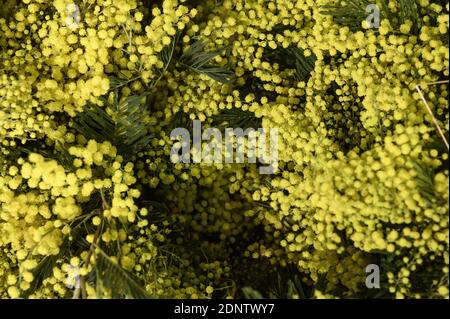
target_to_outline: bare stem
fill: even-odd
[[[85,262],[85,267],[88,268],[91,262],[91,260],[97,246],[98,241],[100,237],[102,228],[103,221],[103,219],[97,229],[95,234],[87,256]],[[85,276],[80,276],[80,283],[76,288],[73,295],[73,299],[79,299],[80,295],[80,290],[83,299],[86,299],[87,297]],[[110,208],[110,207],[105,197],[104,193],[102,189],[100,189],[100,193],[102,201],[102,206],[103,210],[106,210]]]
[[[423,94],[423,93],[419,85],[416,85],[416,89],[425,105],[426,108],[431,117],[434,124],[439,133],[447,148],[448,149],[450,149],[449,144],[445,136],[443,131],[440,126],[429,105]],[[437,84],[441,84],[448,83],[448,81],[441,81],[437,82],[433,82],[428,84],[428,85]]]

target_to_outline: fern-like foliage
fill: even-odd
[[[365,10],[370,5],[374,4],[374,0],[340,0],[337,5],[325,6],[322,7],[322,14],[328,15],[332,16],[334,21],[339,24],[348,27],[353,31],[362,30],[362,22],[366,20],[370,13]],[[387,0],[380,0],[377,2],[380,13],[380,19],[388,19],[393,27],[398,28],[407,21],[411,21],[413,24],[411,31],[413,34],[417,34],[421,27],[421,18],[418,5],[415,0],[398,0],[398,10],[395,12],[389,9]]]
[[[199,40],[190,45],[190,46],[182,55],[180,59],[180,63],[184,66],[197,73],[204,74],[217,81],[223,83],[230,83],[234,77],[234,73],[227,69],[219,65],[211,63],[212,60],[223,52],[223,50],[205,51],[206,43]]]
[[[436,195],[434,188],[434,180],[435,172],[433,168],[418,162],[414,160],[412,163],[417,174],[416,179],[416,183],[419,189],[421,196],[426,199],[429,205],[435,204],[439,199]]]
[[[88,139],[94,139],[100,142],[109,141],[117,147],[119,153],[128,155],[137,153],[143,149],[151,140],[151,135],[147,124],[144,120],[146,114],[146,110],[142,102],[146,95],[145,94],[128,97],[119,102],[116,98],[112,104],[104,99],[103,101],[107,109],[111,111],[111,115],[102,108],[96,105],[91,105],[82,112],[77,115],[74,124],[74,128],[80,133]]]
[[[170,130],[180,127],[185,128],[189,130],[192,130],[192,121],[189,117],[189,114],[187,114],[181,110],[174,114],[170,122],[169,126],[168,126]]]
[[[368,14],[366,11],[366,7],[374,3],[370,0],[348,0],[346,1],[340,1],[338,5],[323,6],[321,13],[325,15],[331,15],[336,23],[341,25],[346,26],[353,30],[358,30],[362,28],[361,23],[366,20]],[[382,12],[385,13],[384,9]]]
[[[313,286],[306,285],[301,279],[301,275],[290,267],[288,269],[280,270],[272,275],[276,278],[272,284],[264,288],[266,290],[261,291],[253,287],[247,286],[242,288],[243,297],[247,299],[261,299],[265,298],[278,299],[291,299],[295,298],[306,299],[314,297],[314,290],[317,289],[321,290],[324,288],[325,280],[325,275],[320,275],[317,283]]]
[[[158,75],[151,83],[149,87],[150,88],[152,88],[156,86],[156,85],[161,79],[168,70],[174,60],[177,46],[177,44],[179,41],[180,36],[180,32],[177,32],[173,38],[172,39],[171,43],[164,48],[159,54],[159,59],[163,62],[163,66],[162,69],[157,69],[156,72]]]
[[[74,171],[75,167],[73,163],[74,159],[74,158],[62,144],[57,143],[54,150],[52,151],[47,150],[40,153],[46,158],[55,160],[62,166],[69,171]]]
[[[293,57],[296,71],[297,79],[299,81],[307,81],[309,78],[311,73],[314,69],[316,58],[314,55],[306,56],[305,55],[303,50],[295,47],[296,48],[288,48],[287,51],[289,56]]]
[[[172,64],[176,51],[176,47],[180,37],[180,32],[177,32],[173,38],[170,44],[164,47],[162,51],[158,55],[163,64],[163,68],[154,69],[156,76],[149,84],[144,84],[148,90],[155,87],[167,71]],[[110,89],[114,91],[127,85],[134,81],[142,79],[140,74],[134,77],[127,77],[122,74],[109,76],[110,84]]]
[[[53,268],[57,265],[57,261],[61,259],[68,251],[69,247],[69,241],[67,236],[63,241],[63,243],[60,247],[59,253],[57,255],[53,255],[45,256],[39,263],[36,268],[33,269],[33,277],[34,277],[29,289],[23,292],[22,292],[21,298],[27,298],[34,292],[41,287],[44,280],[49,277],[53,274]]]
[[[122,298],[143,299],[147,299],[150,297],[143,288],[143,286],[136,277],[119,265],[99,247],[97,245],[96,250],[97,252],[95,265],[90,275],[95,282],[97,288],[103,289],[107,292],[111,294],[111,298],[116,299]]]
[[[245,299],[263,299],[263,297],[261,293],[257,290],[249,286],[247,286],[242,288],[242,292]]]
[[[281,69],[295,69],[296,73],[296,80],[305,82],[310,78],[311,73],[314,69],[317,58],[313,53],[308,56],[306,56],[303,49],[297,47],[293,47],[283,48],[281,47],[274,50],[267,50],[263,57],[272,63],[278,63]]]
[[[180,36],[180,32],[177,32],[173,38],[172,39],[171,43],[167,46],[160,52],[159,56],[160,60],[164,63],[163,71],[159,72],[162,73],[166,71],[169,67],[170,66],[175,54],[176,46],[179,40]]]
[[[417,34],[421,28],[422,24],[422,20],[420,15],[419,8],[415,0],[398,0],[400,9],[398,15],[398,19],[393,18],[389,19],[398,26],[404,23],[409,20],[409,21],[413,22],[412,30],[414,34]],[[392,14],[390,13],[388,17]]]
[[[223,126],[227,125],[228,127],[239,128],[245,129],[250,128],[256,129],[261,128],[261,124],[262,120],[256,117],[254,113],[249,111],[245,111],[241,109],[237,108],[233,108],[228,110],[228,109],[224,110],[219,114],[213,117],[213,122],[219,125]]]
[[[32,143],[28,143],[22,146],[15,148],[12,155],[16,159],[25,154],[38,153],[48,160],[55,160],[67,170],[70,171],[74,171],[75,167],[73,163],[74,157],[69,153],[67,149],[63,144],[57,143],[52,147],[44,148],[42,147],[43,141],[41,140],[37,140]]]
[[[33,269],[33,276],[34,278],[30,285],[30,288],[22,293],[22,298],[28,298],[33,293],[41,287],[45,279],[46,279],[52,275],[54,267],[56,267],[58,263],[70,256],[72,251],[89,249],[89,246],[84,238],[89,233],[93,233],[92,224],[87,222],[92,217],[95,212],[94,210],[98,206],[99,198],[95,194],[91,199],[82,205],[83,211],[90,212],[81,216],[80,216],[70,224],[71,228],[71,232],[63,238],[62,244],[60,245],[58,254],[45,256],[41,259],[36,268]]]

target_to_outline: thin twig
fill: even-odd
[[[88,268],[89,266],[96,247],[97,247],[97,242],[100,236],[102,227],[103,221],[101,221],[100,225],[99,225],[95,234],[87,256],[85,262],[85,267]],[[80,289],[83,300],[87,298],[85,277],[84,276],[80,276],[80,283],[76,288],[73,295],[73,299],[79,299],[80,295]],[[100,189],[100,193],[102,201],[102,206],[103,210],[111,209],[104,195],[103,190],[104,189]]]
[[[440,126],[429,105],[423,94],[423,93],[419,85],[416,85],[416,89],[418,92],[422,100],[423,101],[428,112],[431,117],[434,124],[446,146],[448,150],[449,148],[449,144],[445,136],[443,131]],[[446,80],[448,81],[441,81],[428,83],[427,85],[442,84],[448,83],[450,81]]]
[[[448,84],[449,82],[449,80],[443,80],[441,81],[432,82],[425,84],[427,85],[431,85],[444,84]]]

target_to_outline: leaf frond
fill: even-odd
[[[142,150],[151,141],[151,134],[148,128],[148,124],[144,120],[146,114],[146,110],[143,105],[142,100],[146,95],[136,95],[127,98],[121,101],[116,101],[113,103],[106,102],[106,107],[111,109],[113,114],[109,114],[103,109],[97,105],[91,105],[82,112],[77,115],[74,123],[74,127],[77,131],[88,139],[93,139],[99,142],[109,141],[116,146],[121,154],[134,154]]]
[[[99,247],[96,245],[97,254],[95,266],[92,272],[95,276],[95,280],[100,281],[102,286],[110,293],[112,298],[124,298],[122,297],[137,299],[148,299],[149,296],[138,279],[119,265]]]
[[[223,52],[223,50],[205,51],[206,43],[198,40],[191,45],[182,55],[180,59],[181,64],[198,73],[206,75],[218,82],[223,83],[230,83],[234,77],[234,73],[227,69],[219,65],[210,63],[212,60]]]
[[[369,5],[376,4],[371,0],[340,0],[337,5],[321,6],[322,14],[332,16],[334,21],[339,24],[348,27],[353,31],[363,30],[362,23],[364,21],[369,17],[370,12],[366,11]],[[408,21],[412,22],[411,34],[412,33],[417,35],[422,25],[422,20],[419,8],[415,0],[398,0],[397,3],[398,8],[394,11],[389,8],[387,0],[378,0],[380,19],[388,19],[392,26],[397,29],[403,24]]]
[[[268,60],[273,63],[278,63],[282,69],[295,69],[295,77],[297,81],[302,81],[307,82],[315,66],[315,63],[317,59],[315,55],[311,53],[310,55],[306,56],[304,50],[298,47],[290,47],[286,48],[278,48],[274,50],[267,51],[264,57]]]
[[[223,111],[219,114],[213,117],[213,122],[222,126],[227,125],[234,128],[240,128],[244,129],[251,128],[256,129],[261,128],[262,124],[262,120],[256,117],[254,113],[249,111],[244,111],[238,108],[233,108],[231,109],[227,109]]]

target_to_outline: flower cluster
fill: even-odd
[[[364,20],[350,27],[323,9],[346,5],[341,0],[244,0],[204,1],[164,0],[150,6],[145,0],[12,0],[0,10],[0,297],[63,298],[157,297],[178,298],[240,297],[249,285],[267,297],[352,298],[382,296],[388,298],[448,298],[449,246],[449,187],[448,152],[415,86],[419,86],[443,132],[449,131],[448,85],[442,81],[449,77],[448,1],[413,0],[418,19],[402,14],[404,1],[391,0],[378,28],[370,28]],[[204,128],[233,123],[232,110],[252,120],[238,119],[235,124],[279,130],[278,170],[273,175],[261,175],[256,164],[171,163],[171,130],[176,127],[192,128],[192,120],[201,120]],[[118,141],[134,143],[137,135],[124,138],[122,128],[133,123],[107,115],[120,114],[134,96],[146,106],[141,119],[150,137],[137,152],[122,152]],[[366,266],[373,263],[380,267],[380,291],[366,288]],[[204,43],[200,62],[192,66],[182,57],[197,43]],[[94,105],[104,112],[89,120],[80,121],[80,114]],[[89,137],[79,129],[81,122],[97,132]],[[225,69],[234,75],[229,81],[216,81]],[[294,280],[302,291],[290,291]]]

